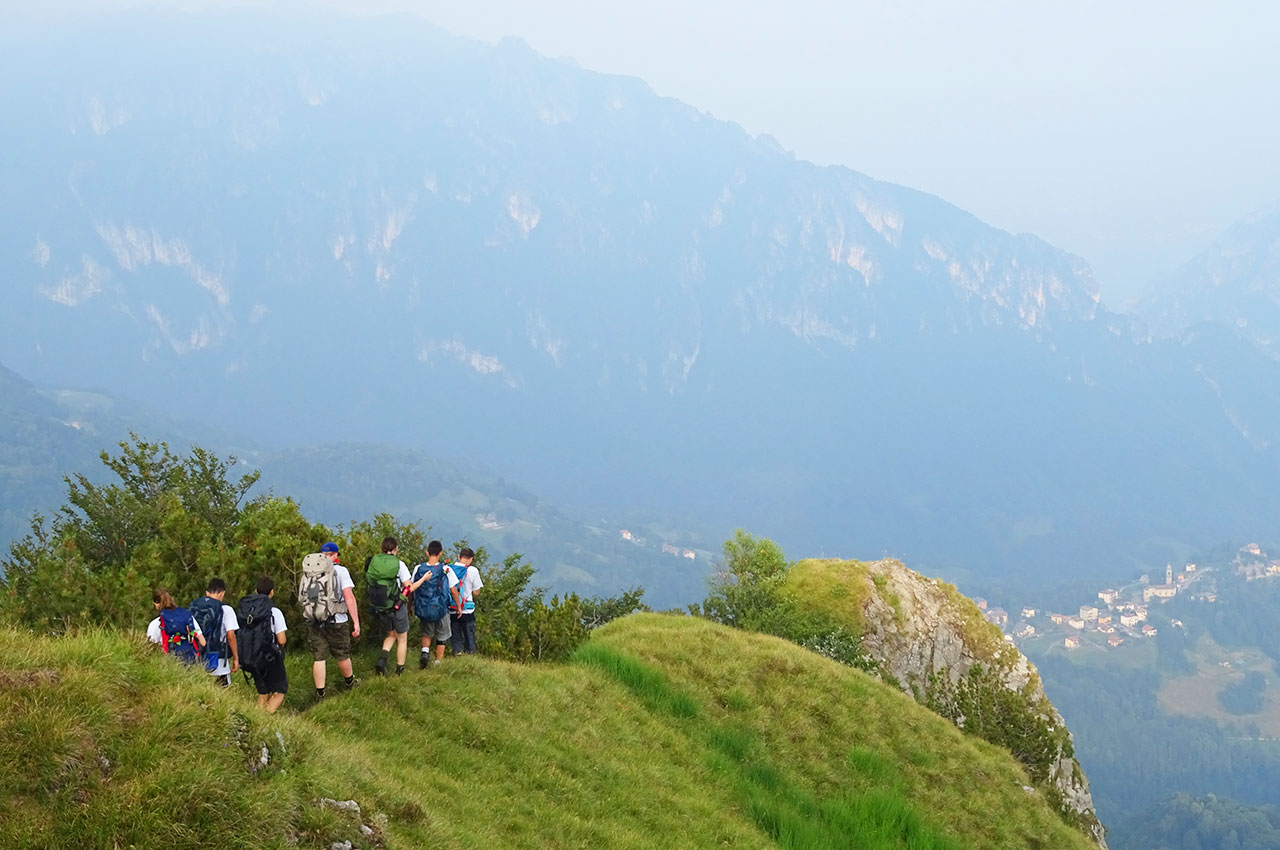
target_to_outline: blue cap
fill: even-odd
[[[339,548],[335,543],[331,542],[327,542],[321,547],[320,551],[325,553],[330,552],[337,553],[339,552]]]

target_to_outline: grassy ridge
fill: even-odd
[[[850,753],[849,765],[853,772],[874,777],[880,787],[868,793],[840,791],[824,799],[802,787],[790,784],[776,766],[753,729],[730,719],[720,723],[702,715],[694,698],[670,685],[660,672],[601,642],[583,647],[576,660],[600,668],[633,691],[649,709],[682,723],[687,734],[704,741],[715,774],[731,787],[757,825],[783,847],[799,850],[835,850],[856,837],[862,850],[880,850],[906,846],[920,850],[949,850],[957,846],[929,827],[904,799],[894,769],[873,752],[859,749]],[[738,712],[749,707],[744,699],[729,699],[726,704]]]
[[[449,660],[439,669],[370,682],[299,712],[261,717],[244,687],[221,692],[202,676],[155,657],[141,641],[104,633],[54,641],[0,630],[0,845],[7,847],[315,847],[346,839],[369,848],[362,824],[388,847],[819,847],[840,846],[939,848],[1090,847],[1088,840],[1065,827],[1039,797],[1021,790],[1026,778],[1008,754],[977,741],[872,679],[777,640],[739,633],[686,617],[634,616],[599,630],[572,665],[519,666],[473,657]],[[358,801],[360,816],[319,807],[321,797]]]
[[[822,659],[772,637],[727,631],[702,620],[636,615],[600,629],[593,638],[663,671],[678,685],[688,690],[720,722],[729,721],[753,730],[789,785],[813,790],[821,796],[834,789],[851,794],[874,794],[896,785],[905,804],[916,813],[927,813],[927,823],[942,835],[967,847],[1089,847],[1089,839],[1064,824],[1041,795],[1022,790],[1029,778],[1007,751],[964,733],[949,722],[868,675]],[[873,760],[893,770],[850,770],[850,765]]]

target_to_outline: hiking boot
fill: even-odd
[[[425,653],[420,656],[419,669],[423,670],[427,669],[429,662],[429,656]]]
[[[387,663],[385,659],[380,659],[375,668],[376,675],[381,676],[385,676],[387,672]]]
[[[357,677],[353,676],[351,681],[349,683],[344,680],[343,683],[343,688],[348,691],[353,689],[361,683],[361,680]]]

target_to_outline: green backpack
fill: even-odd
[[[400,560],[396,556],[384,553],[373,556],[368,563],[366,575],[366,592],[368,601],[375,613],[384,613],[397,610],[404,601],[400,586],[399,578]]]

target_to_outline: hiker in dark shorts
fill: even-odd
[[[366,589],[371,607],[386,631],[379,660],[375,668],[378,675],[386,675],[390,650],[393,644],[397,647],[397,676],[403,672],[407,654],[407,635],[409,624],[409,608],[407,600],[411,578],[407,565],[398,558],[398,544],[394,537],[387,536],[381,544],[381,554],[371,557],[366,568]]]
[[[483,587],[478,569],[472,565],[474,553],[470,548],[462,548],[459,553],[457,564],[450,567],[457,577],[457,590],[461,604],[453,607],[455,617],[451,621],[453,654],[474,654],[476,650],[474,593]]]
[[[240,625],[241,667],[251,675],[258,695],[258,705],[270,714],[276,712],[282,703],[288,690],[288,679],[284,661],[284,649],[287,629],[283,614],[272,602],[274,595],[274,580],[264,575],[256,581],[256,593],[242,598],[238,607],[237,616]]]

